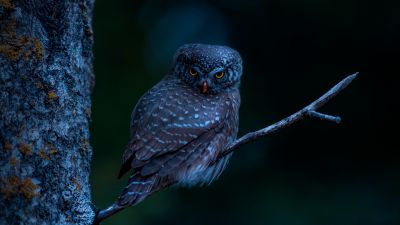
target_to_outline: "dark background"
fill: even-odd
[[[128,224],[199,225],[209,224],[274,225],[400,225],[400,197],[399,97],[400,2],[341,0],[285,0],[253,1],[249,0],[189,1],[164,1],[96,0],[94,20],[96,85],[93,96],[92,139],[94,150],[92,175],[91,179],[94,203],[100,208],[108,206],[117,198],[127,180],[116,180],[122,153],[129,137],[129,124],[131,111],[141,95],[162,78],[170,65],[174,51],[182,44],[192,42],[210,43],[228,45],[238,50],[244,59],[244,72],[241,89],[242,98],[240,134],[259,129],[293,113],[318,97],[347,75],[359,71],[360,75],[351,85],[320,111],[342,117],[343,123],[339,125],[313,119],[306,119],[293,126],[241,148],[234,156],[229,166],[220,179],[209,187],[188,189],[170,189],[156,194],[137,206],[129,208],[107,220],[104,225]]]

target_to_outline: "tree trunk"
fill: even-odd
[[[90,94],[94,81],[92,66],[92,31],[91,27],[93,0],[0,0],[0,224],[91,224],[95,215],[91,203],[89,181],[90,163],[92,152],[89,142],[89,124],[91,108]]]

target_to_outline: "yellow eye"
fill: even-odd
[[[221,71],[221,72],[216,73],[215,76],[217,79],[220,79],[224,77],[225,75],[225,73]]]
[[[190,66],[189,73],[191,76],[197,76],[198,75],[197,71],[196,71],[191,67]]]

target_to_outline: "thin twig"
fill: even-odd
[[[341,118],[338,116],[334,116],[321,113],[320,113],[316,111],[309,111],[308,114],[308,116],[316,118],[323,120],[328,120],[326,121],[334,122],[339,124],[341,122]]]
[[[230,145],[227,148],[218,158],[219,159],[223,157],[232,152],[240,146],[244,144],[257,139],[263,136],[276,132],[281,129],[291,125],[307,116],[329,121],[337,123],[340,123],[341,118],[337,116],[332,116],[315,111],[324,105],[344,89],[358,76],[358,72],[345,78],[340,82],[319,98],[310,104],[299,111],[274,124],[254,132],[250,132],[238,139]]]

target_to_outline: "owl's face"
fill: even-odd
[[[232,88],[237,88],[240,84],[240,80],[242,73],[242,61],[238,52],[228,47],[224,46],[200,44],[187,44],[180,47],[175,53],[173,69],[175,75],[184,82],[197,91],[203,94],[217,94]]]

